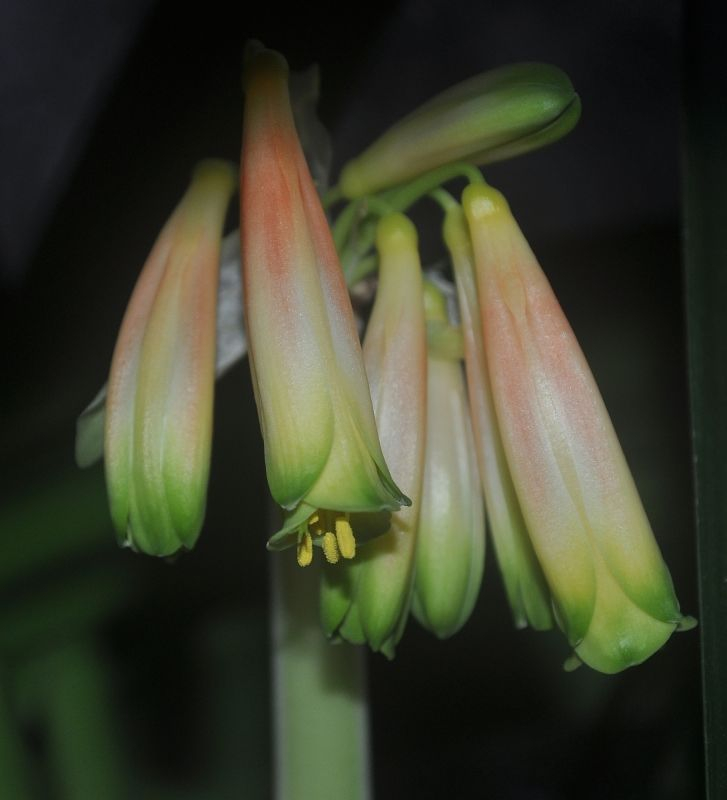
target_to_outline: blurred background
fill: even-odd
[[[318,62],[323,80],[320,113],[334,143],[334,172],[391,123],[433,94],[475,73],[513,61],[549,61],[568,72],[584,104],[581,122],[567,138],[547,149],[484,170],[489,181],[504,192],[553,286],[594,370],[686,613],[697,613],[695,539],[687,394],[680,219],[679,95],[683,22],[680,2],[463,2],[439,0],[346,5],[331,14],[302,3],[293,11],[275,4],[232,5],[215,0],[185,10],[170,0],[7,0],[0,11],[0,305],[2,383],[0,436],[0,798],[264,798],[270,795],[267,519],[263,456],[246,362],[219,381],[207,521],[197,549],[168,563],[117,549],[108,516],[102,466],[80,472],[73,460],[75,419],[105,381],[118,327],[137,274],[161,226],[185,188],[193,164],[207,155],[238,159],[242,113],[241,48],[251,36],[286,54],[294,70]],[[368,657],[376,798],[488,797],[509,800],[697,798],[703,795],[698,631],[676,636],[646,664],[615,677],[560,668],[569,651],[561,634],[514,631],[492,551],[478,605],[467,627],[448,642],[437,642],[411,621],[394,662]],[[425,206],[414,211],[426,263],[442,258],[437,210]]]

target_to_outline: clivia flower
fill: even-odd
[[[163,556],[195,545],[204,517],[210,457],[215,369],[216,304],[221,235],[227,207],[236,182],[236,168],[224,161],[204,161],[195,169],[190,187],[162,231],[138,279],[121,326],[112,361],[106,401],[104,441],[105,471],[111,514],[120,542],[144,553]]]
[[[445,242],[450,253],[458,294],[474,441],[486,501],[487,517],[497,560],[516,627],[521,628],[529,625],[538,630],[550,629],[553,624],[550,593],[530,540],[509,471],[497,423],[487,368],[474,268],[472,246],[463,208],[454,202],[446,212],[443,230]]]
[[[503,160],[538,148],[558,139],[570,131],[580,117],[580,101],[567,75],[559,69],[548,64],[522,63],[507,66],[480,74],[444,91],[392,126],[362,153],[343,167],[339,184],[344,197],[354,198],[374,193],[412,179],[433,169],[458,162],[481,165]]]
[[[427,363],[427,424],[424,473],[417,533],[414,590],[411,611],[421,624],[440,638],[451,636],[463,626],[471,614],[479,592],[484,567],[485,547],[484,503],[476,458],[466,389],[460,358],[440,351],[430,336]],[[442,293],[431,282],[425,282],[425,307],[427,322],[448,325],[446,302]]]
[[[463,194],[463,205],[472,239],[488,371],[500,434],[514,486],[533,546],[552,595],[556,619],[574,649],[575,658],[604,673],[613,673],[644,661],[666,642],[675,630],[693,626],[694,620],[681,614],[671,579],[656,543],[629,470],[593,376],[549,284],[500,193],[485,185],[470,185]]]
[[[364,339],[364,356],[375,416],[384,455],[399,485],[412,499],[412,505],[393,512],[386,532],[363,545],[355,562],[344,568],[325,569],[321,601],[323,627],[328,634],[355,643],[368,643],[372,649],[393,658],[395,646],[401,637],[408,617],[412,590],[423,469],[426,425],[426,337],[421,272],[415,227],[403,214],[392,213],[383,217],[378,224],[376,242],[380,260],[377,294]]]
[[[282,529],[268,542],[271,550],[296,545],[298,561],[303,567],[312,561],[314,544],[320,546],[329,562],[355,556],[356,544],[350,521],[351,513],[397,509],[408,501],[391,478],[379,442],[364,365],[349,296],[327,222],[300,145],[290,107],[287,64],[278,53],[260,49],[251,56],[246,68],[244,129],[241,165],[241,244],[245,318],[254,391],[264,443],[268,482],[275,501],[290,513]]]

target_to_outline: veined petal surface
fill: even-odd
[[[198,536],[204,513],[210,454],[214,381],[217,278],[222,225],[235,180],[235,169],[225,162],[207,161],[196,169],[191,186],[161,233],[138,280],[121,327],[111,367],[105,424],[105,463],[112,518],[122,543],[155,555],[167,555],[183,547],[192,548]]]
[[[464,344],[465,362],[475,446],[486,502],[488,520],[497,559],[516,626],[521,627],[531,626],[537,630],[549,629],[553,624],[550,593],[530,540],[511,478],[498,427],[487,368],[474,268],[474,258],[466,219],[461,206],[457,205],[447,210],[444,226],[444,237],[451,256],[457,288]]]
[[[405,499],[390,478],[378,442],[369,392],[349,299],[326,220],[297,137],[290,107],[287,66],[280,55],[263,49],[252,56],[246,71],[245,125],[242,154],[241,225],[245,311],[253,382],[264,441],[268,479],[273,497],[289,511],[304,500],[311,506],[349,512],[395,508]]]
[[[487,360],[497,417],[511,474],[533,544],[553,595],[557,618],[575,649],[593,667],[609,673],[643,660],[661,644],[682,620],[673,587],[593,376],[550,286],[500,194],[486,185],[466,188],[463,199],[473,244]],[[610,647],[609,642],[632,642],[624,647]]]

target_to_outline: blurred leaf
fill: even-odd
[[[703,699],[708,798],[715,800],[727,797],[727,638],[724,625],[727,618],[727,540],[724,529],[727,524],[727,332],[725,317],[727,306],[727,106],[727,60],[719,32],[716,4],[687,4],[687,52],[685,81],[686,141],[685,248],[691,403],[696,484],[702,649]]]

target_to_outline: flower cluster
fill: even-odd
[[[461,628],[473,610],[483,576],[486,516],[516,626],[545,630],[557,624],[574,650],[568,666],[582,662],[609,674],[643,661],[693,619],[682,616],[670,579],[598,389],[564,314],[502,195],[486,184],[476,167],[539,147],[567,133],[579,119],[580,103],[567,77],[555,67],[525,63],[487,73],[448,90],[394,126],[344,169],[328,204],[349,199],[331,229],[300,142],[290,98],[288,67],[281,55],[254,45],[247,56],[240,192],[242,282],[248,351],[271,494],[285,514],[281,528],[268,541],[269,550],[293,549],[302,568],[321,555],[321,624],[329,637],[363,644],[392,657],[411,614],[434,635],[447,638]],[[222,222],[232,189],[228,165],[204,165],[153,250],[127,311],[112,364],[106,412],[105,458],[112,515],[122,540],[148,553],[164,555],[193,545],[201,527],[208,468],[214,364],[214,306]],[[455,285],[422,273],[416,228],[404,212],[425,195],[444,208],[443,236]],[[348,288],[377,270],[375,295],[362,346]],[[457,175],[470,180],[459,203],[440,186]]]

